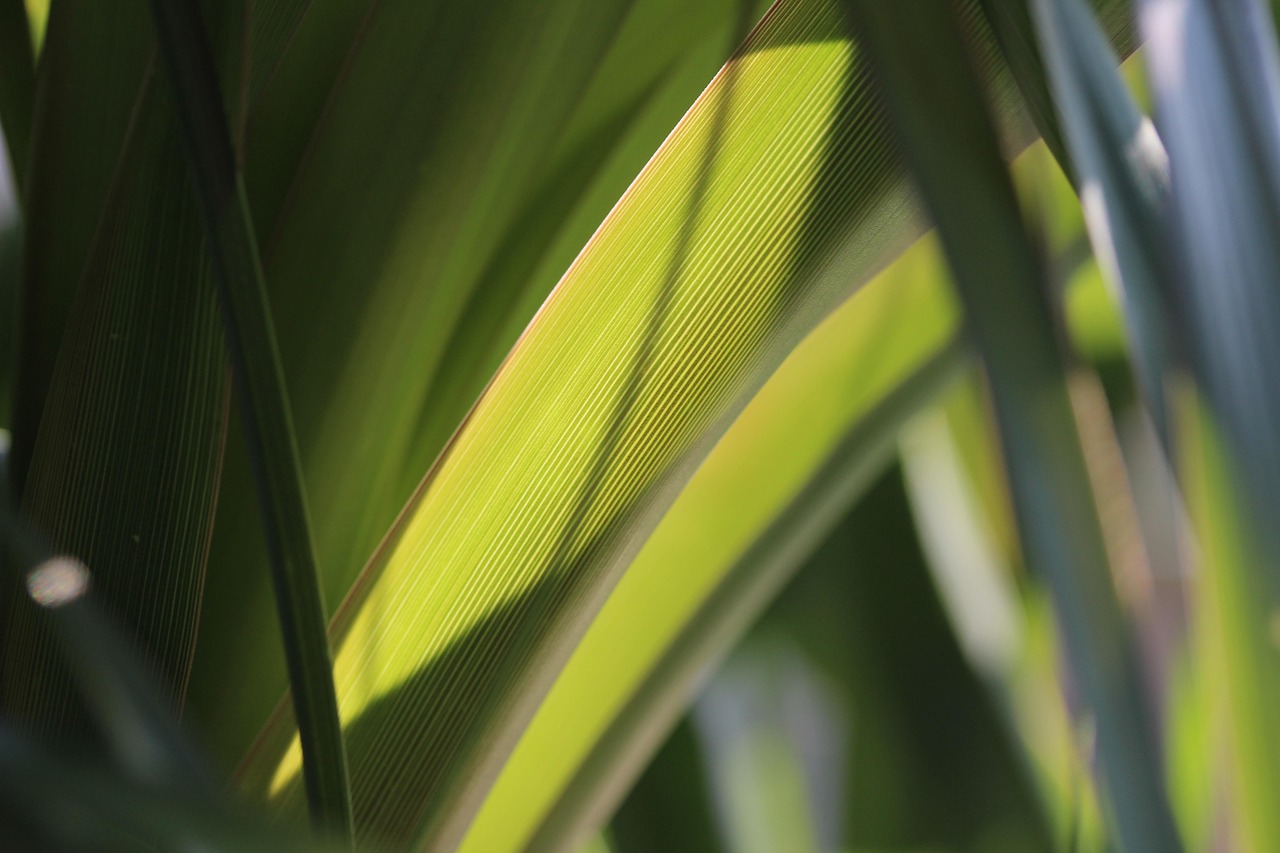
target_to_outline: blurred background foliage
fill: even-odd
[[[217,247],[188,166],[207,151],[176,120],[191,93],[170,78],[146,3],[0,0],[0,353],[0,414],[16,511],[6,503],[0,670],[0,846],[15,850],[358,849],[923,853],[927,851],[1280,851],[1280,563],[1273,517],[1280,506],[1280,297],[1280,62],[1271,10],[1258,0],[903,0],[432,2],[209,0],[200,37],[220,79],[218,120],[229,141],[289,396],[250,404],[226,352]],[[253,407],[292,414],[322,618],[329,619],[335,696],[292,695],[260,506],[278,498],[253,467]],[[302,781],[318,747],[293,722],[295,702],[331,702],[340,724],[354,843]],[[93,579],[87,598],[51,610],[38,583],[63,554]]]

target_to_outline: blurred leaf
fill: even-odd
[[[840,798],[844,767],[838,756],[846,736],[840,695],[794,644],[781,637],[757,634],[739,645],[700,694],[691,713],[703,752],[716,810],[729,849],[741,853],[771,853],[780,849],[802,853],[839,849],[845,807]]]
[[[1094,250],[1112,285],[1121,292],[1139,378],[1152,419],[1166,444],[1169,438],[1164,386],[1175,357],[1169,304],[1170,253],[1165,232],[1169,174],[1168,158],[1153,125],[1140,113],[1117,69],[1120,61],[1112,51],[1101,28],[1083,0],[1031,0],[1032,11],[1070,151],[1079,172],[1080,193]]]
[[[341,847],[305,838],[239,814],[225,805],[127,781],[100,768],[43,751],[6,728],[0,727],[0,833],[8,850],[23,853],[129,853],[141,850],[195,850],[232,853],[305,853],[332,853]]]
[[[210,777],[181,734],[146,673],[142,671],[123,638],[103,615],[90,588],[89,570],[76,559],[55,554],[38,534],[28,528],[15,514],[8,495],[0,491],[0,533],[5,573],[19,584],[35,603],[73,673],[80,693],[117,766],[139,784],[161,786],[197,795],[208,794],[213,788]]]
[[[847,0],[847,7],[865,48],[872,54],[887,101],[953,269],[969,326],[987,369],[1022,540],[1030,564],[1046,578],[1053,592],[1071,665],[1097,721],[1099,768],[1122,846],[1131,851],[1168,851],[1180,848],[1159,774],[1160,763],[1145,706],[1137,664],[1115,596],[1098,518],[1068,396],[1040,264],[1027,235],[953,10],[946,5],[917,3],[898,10],[867,0]]]
[[[715,853],[724,849],[708,788],[709,772],[698,734],[687,715],[673,730],[629,793],[610,823],[609,832],[614,853],[646,853],[655,849],[672,853]]]
[[[1046,816],[1001,703],[966,658],[946,614],[920,544],[901,473],[894,469],[881,478],[835,532],[778,603],[777,614],[826,677],[841,687],[850,720],[846,745],[845,846],[853,849],[1046,850],[1051,848]]]
[[[3,148],[7,149],[8,164],[0,163],[0,169],[10,167],[17,196],[22,197],[30,142],[35,82],[35,67],[29,23],[23,0],[0,0],[0,130],[5,138]]]
[[[1228,773],[1230,796],[1225,805],[1231,817],[1233,849],[1260,853],[1280,846],[1280,815],[1274,807],[1273,793],[1280,784],[1280,729],[1272,711],[1280,702],[1280,620],[1266,593],[1264,577],[1260,572],[1260,546],[1247,527],[1232,484],[1236,481],[1213,417],[1193,395],[1187,395],[1178,408],[1179,442],[1185,489],[1202,553],[1198,589],[1199,614],[1196,637],[1199,646],[1197,683],[1206,696],[1212,722],[1206,733],[1207,770]],[[1214,839],[1205,837],[1192,840],[1210,846]]]
[[[1208,3],[1198,0],[1144,0],[1140,4],[1150,82],[1157,106],[1157,126],[1168,150],[1172,188],[1172,219],[1166,240],[1174,253],[1175,304],[1197,379],[1215,415],[1245,494],[1237,500],[1264,545],[1260,554],[1272,602],[1280,601],[1280,535],[1274,522],[1280,510],[1280,395],[1280,295],[1275,286],[1275,270],[1280,267],[1280,96],[1280,63],[1271,11],[1255,0]]]
[[[728,686],[763,679],[774,687],[763,694],[743,690],[731,708],[720,706],[724,721],[716,728],[703,698],[696,713],[711,752],[737,762],[744,756],[715,747],[716,741],[736,742],[750,755],[752,748],[733,735],[734,720],[773,733],[767,752],[777,750],[781,733],[811,792],[807,809],[822,849],[1048,850],[1051,846],[1040,805],[998,708],[964,657],[940,604],[919,546],[899,474],[881,476],[857,507],[848,512],[753,632],[747,644],[792,645],[812,674],[807,678],[751,673],[759,657],[735,655],[739,670],[728,673]],[[751,842],[728,820],[734,850],[752,850]],[[753,783],[748,779],[732,779],[730,793]],[[799,725],[796,720],[817,711],[819,719]],[[754,784],[774,785],[766,776]]]

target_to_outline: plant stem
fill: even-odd
[[[351,838],[352,818],[346,760],[333,677],[323,603],[302,484],[299,457],[268,298],[243,183],[237,170],[214,62],[198,4],[183,0],[152,0],[162,57],[173,85],[206,232],[230,353],[235,387],[257,485],[303,757],[303,774],[313,823]]]

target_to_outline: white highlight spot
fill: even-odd
[[[67,604],[82,596],[88,590],[89,580],[89,571],[83,563],[71,557],[55,557],[39,565],[27,574],[27,585],[29,593],[36,602],[45,607],[56,608]]]

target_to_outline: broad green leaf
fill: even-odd
[[[120,622],[159,682],[170,707],[179,708],[194,643],[201,583],[222,448],[225,417],[224,355],[211,284],[206,275],[199,223],[188,193],[186,164],[167,104],[152,91],[141,106],[106,212],[107,219],[86,262],[83,283],[67,323],[66,344],[56,364],[23,498],[23,511],[54,545],[88,565],[104,606]],[[61,668],[52,665],[50,642],[33,608],[19,599],[5,625],[3,699],[7,710],[28,725],[49,733],[74,729],[75,714],[69,714],[69,686]],[[124,383],[140,390],[122,401]]]
[[[1196,683],[1205,696],[1209,719],[1200,748],[1206,750],[1203,761],[1234,794],[1224,807],[1231,820],[1236,849],[1261,852],[1280,845],[1280,819],[1271,796],[1280,783],[1280,731],[1272,711],[1280,700],[1280,645],[1277,641],[1277,618],[1260,571],[1259,543],[1242,520],[1246,519],[1232,484],[1238,482],[1216,424],[1202,402],[1188,394],[1177,409],[1183,479],[1199,547],[1198,597]],[[1206,844],[1209,838],[1192,839]]]
[[[25,483],[63,337],[117,168],[151,54],[150,26],[143,3],[118,7],[82,0],[57,3],[50,16],[38,73],[31,151],[27,168],[23,268],[12,428],[11,475],[17,489]]]
[[[324,81],[323,54],[352,33],[341,4],[315,4],[250,122],[247,181],[264,257],[298,433],[326,600],[338,602],[539,305],[645,162],[741,39],[752,4],[723,0],[692,6],[672,0],[593,4],[561,2],[552,10],[508,0],[499,11],[450,10],[416,2],[379,5],[346,73],[333,81],[333,107],[304,145],[294,112],[313,95],[306,84]],[[282,659],[267,639],[275,631],[250,480],[234,432],[215,539],[200,653],[193,679],[193,711],[214,733],[217,754],[232,764],[241,756],[284,687]],[[412,93],[388,104],[387,74]],[[297,177],[293,188],[275,186],[272,168]],[[232,691],[224,683],[228,665],[243,674]],[[423,42],[468,46],[457,56]]]
[[[392,842],[444,847],[458,841],[519,733],[600,602],[683,483],[749,396],[809,327],[914,234],[910,202],[896,191],[881,130],[853,72],[837,13],[823,2],[778,6],[688,114],[574,263],[445,452],[338,617],[337,682],[349,736],[358,827]],[[278,723],[253,757],[250,780],[291,800],[297,751],[275,766],[289,731]]]
[[[953,7],[918,2],[900,10],[867,0],[848,0],[846,5],[863,45],[871,54],[893,118],[946,251],[966,313],[968,326],[987,369],[1022,542],[1030,565],[1043,575],[1053,592],[1069,660],[1097,722],[1099,770],[1121,843],[1129,851],[1168,851],[1180,848],[1159,772],[1160,764],[1135,656],[1116,597],[1084,457],[1075,424],[1045,287],[1045,276],[1028,237]]]
[[[712,664],[726,652],[818,544],[890,456],[896,428],[940,386],[960,358],[954,350],[938,356],[955,324],[934,243],[922,240],[810,334],[767,383],[704,462],[636,558],[590,628],[514,752],[467,837],[465,850],[559,849],[581,839],[607,817],[681,713]]]
[[[69,2],[56,7],[42,58],[33,153],[21,330],[31,349],[20,358],[14,445],[15,467],[28,465],[22,510],[55,545],[88,565],[104,607],[138,649],[171,708],[181,709],[193,649],[225,431],[226,389],[222,339],[185,157],[178,142],[176,116],[151,64],[153,25],[142,7],[108,11],[102,4]],[[65,671],[56,664],[51,640],[31,607],[17,597],[4,627],[3,701],[10,714],[28,726],[65,735],[81,727]],[[219,24],[234,32],[239,6],[216,7]]]

